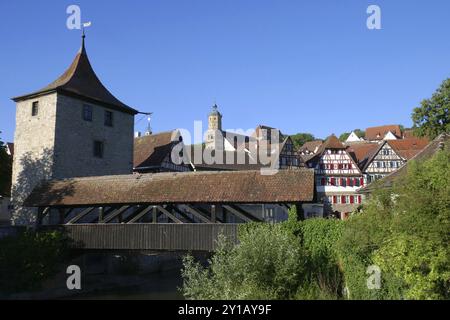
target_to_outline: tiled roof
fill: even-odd
[[[314,141],[305,142],[301,148],[300,147],[300,152],[308,150],[310,152],[314,152],[317,148],[321,146],[323,142],[322,140],[312,140]]]
[[[450,135],[445,133],[440,135],[431,142],[424,148],[420,151],[413,157],[402,167],[396,171],[379,180],[374,183],[372,183],[365,187],[360,189],[358,192],[363,193],[369,193],[373,192],[375,188],[389,188],[401,177],[406,175],[409,165],[410,161],[424,161],[431,158],[435,153],[442,149],[450,151]]]
[[[198,203],[279,203],[312,202],[314,195],[314,171],[310,169],[298,169],[294,170],[280,170],[274,175],[262,175],[260,171],[224,171],[142,174],[94,177],[47,181],[36,187],[25,202],[26,207],[59,206],[80,206],[130,204]]]
[[[400,156],[408,160],[412,158],[423,149],[428,145],[429,141],[428,139],[420,138],[407,138],[409,139],[395,140],[389,140],[388,143]]]
[[[84,44],[84,37],[83,39],[82,46],[69,68],[56,80],[47,86],[35,92],[17,97],[13,98],[14,101],[19,101],[55,91],[72,96],[85,98],[94,103],[98,103],[119,111],[131,114],[137,114],[136,110],[126,105],[113,96],[103,85],[96,75],[89,61]]]
[[[382,140],[389,131],[394,134],[397,138],[401,138],[402,136],[401,129],[399,125],[386,125],[384,126],[380,126],[367,128],[365,131],[365,140],[371,141],[376,140]]]
[[[355,143],[347,147],[347,150],[357,163],[359,163],[369,156],[369,155],[379,147],[379,144],[375,143]]]
[[[320,148],[319,152],[323,152],[326,149],[345,149],[345,147],[341,141],[333,134],[332,135],[328,137],[325,141],[320,147]]]
[[[163,161],[171,152],[174,145],[179,142],[177,131],[174,130],[155,134],[148,135],[140,137],[134,139],[134,149],[133,166],[134,168],[143,167],[147,167],[160,166]]]

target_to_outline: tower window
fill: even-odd
[[[105,111],[104,124],[106,126],[112,127],[113,125],[113,112],[109,111]]]
[[[94,157],[101,158],[103,158],[104,150],[104,145],[102,141],[94,141],[94,147],[93,149]]]
[[[38,115],[39,107],[39,103],[38,101],[34,101],[32,104],[32,116],[36,116]]]
[[[93,119],[93,110],[92,106],[88,105],[84,105],[83,108],[83,112],[82,117],[83,115],[83,120],[88,121],[92,121]]]

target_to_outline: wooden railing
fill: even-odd
[[[117,250],[142,250],[199,251],[213,251],[217,246],[217,240],[220,234],[226,237],[231,243],[238,243],[238,224],[226,224],[204,223],[200,224],[150,223],[136,223],[134,224],[78,224],[54,226],[50,228],[57,228],[67,232],[68,236],[84,249]]]

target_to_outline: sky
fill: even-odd
[[[192,131],[196,120],[204,121],[204,131],[211,106],[216,102],[223,117],[223,128],[247,130],[261,124],[279,128],[284,133],[308,132],[322,138],[332,133],[338,134],[354,129],[386,124],[400,124],[411,127],[411,111],[435,91],[443,80],[450,76],[450,22],[450,0],[398,0],[394,1],[366,0],[204,0],[50,1],[0,0],[0,122],[1,140],[13,141],[15,122],[15,105],[11,98],[40,89],[57,78],[69,66],[80,46],[80,30],[69,30],[66,25],[68,5],[76,4],[81,8],[81,22],[93,22],[86,32],[86,48],[93,68],[105,86],[121,101],[141,111],[154,112],[151,123],[154,132],[183,128]],[[373,3],[381,8],[381,30],[369,30],[366,25],[367,7]],[[135,119],[135,130],[145,131],[146,119],[140,114]]]

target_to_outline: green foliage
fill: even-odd
[[[344,225],[344,221],[333,219],[327,219],[317,218],[303,221],[300,224],[300,239],[302,246],[308,253],[308,264],[307,273],[308,281],[304,282],[302,287],[298,292],[296,299],[342,299],[343,277],[338,262],[336,251],[336,244],[342,234]]]
[[[338,251],[344,271],[346,284],[350,292],[350,299],[448,299],[450,290],[450,253],[449,249],[450,211],[450,154],[446,152],[439,152],[431,159],[425,162],[410,162],[406,177],[398,181],[391,190],[381,190],[375,193],[360,215],[354,217],[348,221],[342,237],[339,242]],[[382,272],[382,285],[380,290],[367,290],[365,269],[372,264],[378,265]]]
[[[240,245],[233,246],[223,241],[209,263],[209,267],[203,267],[191,257],[185,258],[183,294],[188,298],[205,299],[430,299],[450,299],[450,153],[442,150],[426,162],[410,162],[406,176],[396,182],[392,189],[381,189],[375,192],[359,212],[346,221],[331,219],[313,219],[299,221],[295,206],[290,210],[288,221],[278,224],[243,224],[239,231]],[[377,289],[368,289],[368,266],[377,265],[381,270],[381,287]],[[343,295],[344,287],[347,293]]]
[[[222,239],[219,243],[219,247],[209,262],[209,266],[205,267],[195,261],[193,257],[189,255],[184,258],[184,267],[183,272],[184,284],[182,290],[185,297],[189,299],[336,299],[341,297],[342,285],[342,277],[334,252],[334,244],[341,233],[343,222],[338,220],[330,220],[316,219],[298,222],[295,209],[291,209],[288,221],[274,225],[261,223],[243,224],[239,229],[240,244],[234,247]],[[319,236],[318,240],[314,241],[315,236]]]
[[[24,291],[28,290],[39,289],[43,280],[54,274],[57,270],[58,264],[64,261],[68,256],[70,242],[62,233],[54,231],[52,232],[25,232],[16,237],[8,237],[0,240],[0,292],[7,293]]]
[[[414,109],[412,114],[412,118],[415,130],[415,134],[422,137],[426,136],[432,139],[439,135],[441,133],[450,132],[450,118],[449,114],[450,102],[450,78],[445,80],[432,96],[430,99],[426,99],[421,102],[421,106]]]
[[[342,133],[339,137],[339,140],[342,142],[346,141],[348,137],[349,137],[351,133],[349,132],[344,132],[346,133]]]
[[[290,136],[294,144],[294,147],[297,149],[301,147],[304,143],[315,140],[317,139],[312,134],[308,133],[298,133]]]
[[[185,297],[189,299],[286,299],[294,297],[305,273],[306,256],[304,251],[295,237],[279,225],[261,224],[256,227],[246,229],[240,233],[240,244],[236,246],[230,246],[222,237],[218,249],[210,260],[207,268],[203,267],[190,256],[184,257],[184,267],[182,272],[184,283],[182,290]]]

